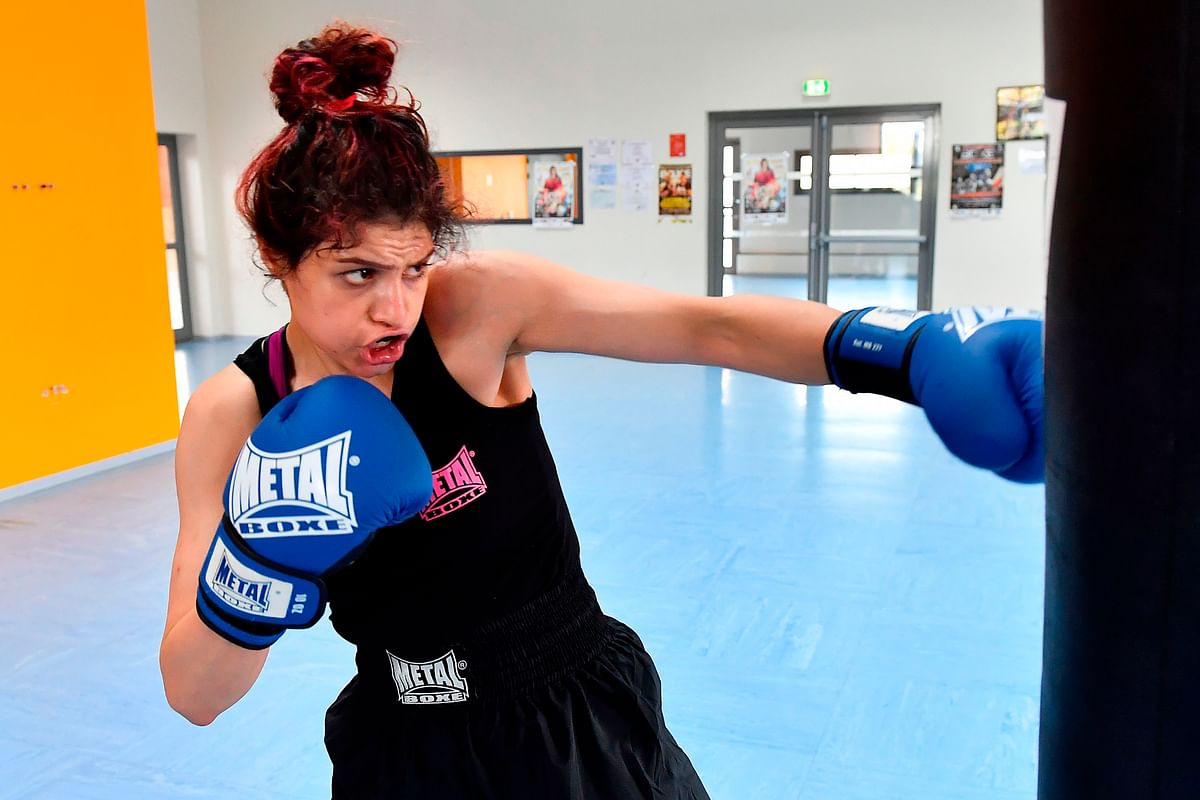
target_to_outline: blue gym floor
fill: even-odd
[[[795,386],[717,369],[633,364],[569,355],[536,355],[530,362],[545,426],[582,541],[584,564],[606,610],[639,630],[662,673],[667,720],[717,800],[1031,800],[1035,799],[1043,572],[1043,495],[1040,487],[1017,487],[954,462],[929,430],[920,411],[882,398]],[[253,797],[288,800],[328,797],[329,768],[322,742],[323,711],[352,673],[352,651],[326,624],[283,637],[251,693],[208,728],[195,728],[166,707],[156,662],[176,525],[172,455],[162,455],[0,505],[0,798],[89,800]],[[248,340],[192,342],[179,353],[185,390],[226,363]],[[758,292],[772,283],[747,281]]]

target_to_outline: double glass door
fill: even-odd
[[[710,114],[710,173],[719,177],[710,193],[709,292],[714,295],[741,293],[776,294],[817,300],[839,308],[885,305],[907,308],[929,308],[931,294],[938,113],[936,106],[815,111],[723,112]]]

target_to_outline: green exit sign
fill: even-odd
[[[806,96],[827,96],[830,92],[830,81],[826,79],[808,79],[803,82],[803,94]]]

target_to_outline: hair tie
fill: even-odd
[[[357,94],[353,93],[345,98],[330,101],[324,106],[327,111],[335,113],[339,113],[348,110],[354,104],[357,99]]]

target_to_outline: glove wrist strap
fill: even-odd
[[[883,395],[911,404],[918,405],[909,382],[909,369],[913,349],[931,315],[924,311],[906,311],[880,307],[870,307],[847,312],[837,319],[827,332],[824,344],[825,363],[832,382],[841,388],[854,393],[870,393]]]
[[[317,578],[289,572],[254,554],[241,539],[225,516],[216,532],[199,577],[197,611],[202,620],[217,633],[239,645],[256,649],[268,646],[280,637],[285,629],[310,627],[320,619],[325,609],[325,591],[323,583]]]

